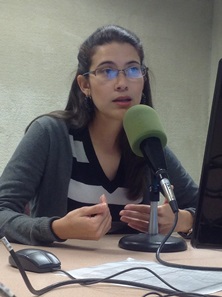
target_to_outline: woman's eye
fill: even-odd
[[[140,72],[140,68],[135,66],[133,67],[128,68],[129,72],[134,73],[139,73]]]
[[[104,73],[108,74],[108,75],[113,73],[114,70],[110,68],[105,68],[107,69],[103,69]]]
[[[97,69],[97,74],[102,75],[100,74],[105,75],[106,75],[112,72],[112,69],[110,68],[104,68],[100,69]]]
[[[105,68],[107,69],[103,69],[103,73],[107,76],[105,77],[112,78],[116,77],[116,70],[111,68]]]

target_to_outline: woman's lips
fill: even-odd
[[[113,100],[113,102],[117,104],[119,106],[124,107],[129,106],[132,100],[130,97],[119,97]]]
[[[115,99],[114,98],[113,102],[130,102],[132,99],[129,97],[119,97]]]

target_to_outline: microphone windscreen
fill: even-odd
[[[130,145],[133,152],[138,156],[143,157],[142,150],[141,152],[140,145],[144,139],[153,137],[159,139],[163,148],[167,142],[167,138],[162,126],[162,125],[156,112],[154,109],[146,105],[139,104],[132,107],[128,109],[124,116],[123,121],[123,126],[127,136]]]

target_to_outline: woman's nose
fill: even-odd
[[[126,76],[124,72],[125,71],[119,71],[118,75],[116,79],[115,88],[118,90],[124,90],[128,89],[128,81]]]

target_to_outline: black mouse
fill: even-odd
[[[61,268],[61,263],[59,259],[53,254],[50,252],[44,250],[31,248],[26,248],[28,249],[22,249],[15,252],[24,270],[40,273],[49,272],[51,272]],[[12,256],[10,254],[9,259],[9,263],[14,267],[18,268]]]

